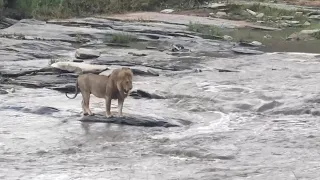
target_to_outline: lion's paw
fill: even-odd
[[[112,115],[106,115],[107,118],[111,118],[115,116]]]
[[[121,114],[122,115],[118,114],[117,113],[117,117],[121,118],[125,117],[125,116]]]

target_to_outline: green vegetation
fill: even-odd
[[[66,59],[60,58],[53,59],[53,58],[49,60],[48,64],[49,66],[55,63],[60,62],[66,62],[70,60]]]
[[[318,31],[314,33],[313,32],[312,37],[313,37],[320,40],[320,31]]]
[[[201,4],[206,0],[0,0],[1,13],[7,16],[12,16],[19,19],[22,18],[28,18],[32,17],[41,19],[54,18],[65,18],[77,16],[85,16],[94,14],[115,13],[119,13],[129,11],[139,11],[156,10],[168,7],[187,8],[192,8]]]
[[[282,9],[269,6],[266,6],[260,3],[255,3],[253,4],[245,4],[241,5],[237,4],[230,4],[229,7],[229,12],[236,14],[242,14],[247,9],[249,9],[255,12],[262,13],[263,13],[267,16],[273,16],[277,17],[282,16],[291,16],[295,15],[295,12],[297,11]]]
[[[224,39],[223,35],[224,36],[226,35],[232,37],[233,41],[258,41],[263,43],[264,44],[271,44],[278,41],[286,41],[286,38],[293,33],[299,31],[303,30],[305,28],[298,28],[296,27],[288,28],[278,31],[253,30],[249,28],[231,29],[220,27],[214,26],[210,26],[197,23],[189,23],[188,30],[194,32],[200,33],[203,38],[210,39]],[[320,37],[320,31],[319,33],[316,33],[312,36],[316,37]],[[313,29],[315,28],[310,28]]]
[[[222,30],[223,29],[217,26],[212,25],[210,26],[197,23],[194,23],[190,22],[188,26],[188,30],[191,31],[199,33],[203,36],[210,39],[216,39],[223,35]]]
[[[115,43],[126,44],[131,42],[139,40],[137,39],[138,38],[133,35],[126,33],[115,33],[117,34],[113,34],[110,41],[111,43]]]
[[[278,20],[281,16],[291,16],[294,18],[291,20],[305,21],[306,17],[301,15],[297,15],[295,10],[291,10],[283,9],[270,6],[267,6],[260,3],[256,3],[252,4],[241,4],[243,5],[235,4],[230,4],[228,7],[228,13],[232,14],[231,15],[230,18],[234,19],[243,20],[251,19],[255,20],[257,19],[265,21],[273,20],[272,21]],[[264,13],[263,17],[259,18],[256,17],[250,14],[245,9],[249,9],[257,13]],[[303,13],[303,10],[299,11]]]

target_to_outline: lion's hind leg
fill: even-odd
[[[111,99],[112,101],[111,97],[107,96],[106,95],[105,100],[106,104],[105,102],[106,106],[106,117],[108,118],[113,117],[110,110],[111,110]]]
[[[89,107],[90,97],[90,93],[86,92],[81,92],[83,98],[82,102],[83,114],[86,115],[90,115],[90,116],[94,115],[91,111]]]

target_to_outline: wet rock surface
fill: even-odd
[[[44,22],[33,20],[23,20],[5,29],[0,30],[1,40],[0,56],[1,88],[7,92],[0,95],[0,114],[1,118],[0,135],[0,178],[5,179],[175,179],[278,179],[315,179],[319,177],[319,122],[319,55],[303,53],[264,53],[251,46],[242,46],[233,42],[204,39],[186,30],[186,26],[151,22],[125,22],[94,18]],[[74,99],[65,98],[64,92],[74,92],[74,84],[79,72],[88,71],[97,64],[100,68],[95,73],[110,73],[112,69],[119,67],[131,67],[134,71],[133,90],[124,103],[123,111],[126,118],[116,118],[106,121],[102,116],[82,117],[81,93]],[[75,52],[81,46],[99,51],[102,55],[93,59],[85,59],[71,70],[49,66],[55,63],[71,63],[75,58]],[[102,40],[120,31],[130,32],[137,35],[138,41],[122,47],[111,46]],[[90,109],[94,112],[105,112],[105,100],[90,96]],[[179,44],[190,52],[172,51],[172,46]],[[117,114],[117,101],[112,101],[112,113]],[[90,124],[90,133],[85,133],[85,124]],[[66,61],[52,63],[54,59],[62,59]],[[146,55],[136,57],[130,52]],[[164,128],[171,125],[179,125],[175,127]],[[16,90],[8,93],[9,88]],[[104,121],[96,124],[92,121]]]
[[[153,127],[179,127],[180,125],[179,121],[174,122],[174,120],[162,120],[154,118],[141,116],[129,115],[122,117],[117,117],[115,114],[113,117],[107,118],[105,116],[98,114],[93,115],[95,116],[85,116],[80,119],[81,122],[93,122],[110,123],[128,125],[134,126]],[[190,124],[190,122],[186,121],[181,121],[186,124]]]

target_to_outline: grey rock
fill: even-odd
[[[257,18],[261,18],[264,17],[264,13],[258,13],[260,14],[256,15]]]
[[[262,43],[257,41],[253,41],[250,43],[254,46],[261,46],[262,44]]]
[[[281,16],[281,19],[288,20],[290,20],[294,19],[294,16]]]
[[[66,71],[74,73],[99,73],[104,71],[109,68],[105,65],[96,65],[83,63],[71,62],[57,62],[53,64],[52,63],[51,67]]]
[[[297,21],[291,21],[287,20],[286,23],[291,24],[299,24],[301,22]]]
[[[9,93],[5,90],[1,89],[0,89],[0,95],[7,94]]]
[[[272,36],[268,34],[267,34],[263,37],[267,39],[273,38],[272,37]]]
[[[320,15],[312,15],[308,17],[310,18],[308,19],[320,20]]]
[[[220,11],[215,14],[217,17],[222,17],[227,16],[227,13],[225,12],[220,12]]]
[[[208,3],[207,5],[203,5],[203,7],[207,8],[216,9],[227,7],[227,5],[223,3]]]
[[[128,54],[130,54],[134,56],[147,56],[147,54],[143,53],[132,52],[128,52]]]
[[[90,49],[82,48],[80,48],[76,50],[75,57],[79,59],[89,59],[96,58],[100,57],[101,53],[98,51]]]
[[[310,26],[311,24],[311,23],[307,21],[302,25],[305,26]]]
[[[320,29],[314,29],[312,30],[304,30],[300,31],[300,34],[306,34],[310,35],[315,33],[320,32]]]
[[[254,16],[258,15],[257,14],[257,13],[249,9],[246,9],[247,12]]]
[[[255,41],[250,42],[244,41],[240,41],[240,43],[238,43],[242,46],[246,46],[253,47],[261,46],[263,44],[261,42]]]
[[[172,9],[163,9],[165,10],[161,10],[160,13],[164,13],[168,14],[174,12],[174,10]]]
[[[254,55],[263,54],[264,52],[256,50],[249,49],[245,48],[238,47],[236,48],[232,48],[231,50],[236,53],[241,54],[250,54]]]
[[[230,36],[226,35],[223,36],[224,40],[231,41],[234,39]]]

